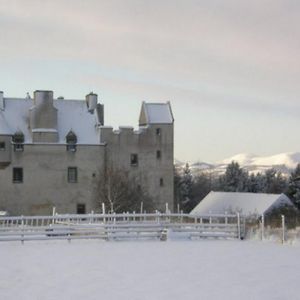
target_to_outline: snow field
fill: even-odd
[[[45,300],[56,299],[135,299],[139,300],[156,299],[214,299],[244,299],[299,299],[300,287],[298,278],[300,267],[299,253],[300,245],[283,245],[275,243],[252,241],[220,241],[216,240],[180,241],[119,242],[87,241],[80,240],[69,243],[65,241],[49,241],[27,242],[23,245],[19,242],[4,242],[0,244],[0,260],[1,264],[0,279],[0,299],[41,299]]]

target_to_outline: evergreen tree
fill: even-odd
[[[243,170],[239,165],[237,162],[232,161],[227,167],[226,170],[225,174],[220,176],[219,183],[219,189],[223,191],[232,192],[240,192],[247,191],[247,189],[248,173]]]
[[[188,163],[187,162],[183,170],[183,175],[180,182],[180,205],[181,209],[185,212],[189,212],[193,207],[192,196],[192,192],[193,182],[191,173],[190,168]]]
[[[283,176],[281,172],[277,172],[274,168],[270,168],[272,169],[266,170],[264,177],[265,177],[265,185],[263,191],[263,192],[268,193],[272,193],[277,194],[285,192],[285,191],[287,187],[287,182],[285,178]]]
[[[295,169],[292,173],[290,177],[288,187],[287,194],[297,207],[300,209],[300,164],[298,164]]]
[[[213,186],[214,185],[212,176],[210,173],[206,173],[202,172],[194,178],[193,182],[192,191],[192,202],[193,206],[195,206],[212,190]]]
[[[249,177],[248,179],[247,186],[247,192],[255,193],[259,193],[261,190],[260,191],[261,185],[260,187],[261,181],[261,174],[259,173],[256,175],[252,173]]]

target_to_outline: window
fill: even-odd
[[[66,137],[66,144],[67,142],[66,150],[71,152],[75,152],[76,151],[77,137],[75,133],[71,130],[71,132],[70,130]]]
[[[82,203],[78,203],[80,204],[77,204],[77,214],[85,214],[86,212],[86,205]]]
[[[160,178],[160,185],[161,187],[164,186],[164,182],[163,178]]]
[[[156,152],[156,157],[157,159],[161,159],[161,152],[162,151],[158,150]]]
[[[21,132],[19,131],[15,133],[12,139],[13,139],[14,147],[14,151],[23,151],[24,149],[24,134]]]
[[[161,135],[161,128],[156,128],[156,135],[159,136]]]
[[[2,142],[1,140],[0,145],[0,151],[5,151],[6,146],[5,142]]]
[[[68,170],[68,182],[71,183],[76,183],[77,181],[77,167],[69,167]]]
[[[138,154],[131,154],[130,159],[130,160],[132,166],[137,166],[138,164]]]
[[[23,168],[13,168],[13,183],[22,183],[23,181]]]

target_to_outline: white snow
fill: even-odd
[[[103,299],[110,300],[119,299],[146,300],[161,299],[184,300],[205,299],[221,300],[274,299],[299,299],[300,287],[298,278],[300,266],[299,253],[299,245],[282,245],[268,242],[246,241],[216,241],[202,240],[200,241],[134,242],[73,241],[69,243],[65,241],[33,242],[28,242],[23,245],[18,242],[1,243],[0,252],[1,269],[0,274],[0,298],[5,300],[16,299],[28,300],[37,299],[49,300],[56,299]]]
[[[283,194],[276,194],[254,193],[221,192],[213,192],[212,190],[191,212],[191,214],[203,214],[216,213],[235,212],[239,212],[245,215],[259,214],[260,215],[267,212],[270,209],[283,204],[293,205],[289,198]]]
[[[65,137],[71,129],[77,136],[77,144],[99,144],[99,133],[97,130],[97,118],[96,113],[93,114],[89,113],[85,101],[75,100],[64,100],[58,99],[53,101],[54,107],[58,108],[58,123],[59,143],[66,143]],[[31,143],[32,139],[28,124],[29,109],[33,106],[33,99],[23,99],[5,98],[5,110],[0,112],[0,134],[14,134],[17,130],[21,130],[24,134],[25,139],[25,143]],[[38,129],[35,131],[53,132],[53,129]]]
[[[220,162],[220,164],[229,164],[233,161],[238,162],[242,167],[247,166],[264,166],[271,167],[277,165],[284,165],[289,168],[295,168],[296,166],[300,161],[300,153],[298,152],[289,152],[287,153],[282,153],[274,155],[268,156],[259,156],[251,154],[244,153],[235,155]]]
[[[144,103],[148,124],[172,124],[173,122],[173,117],[170,105],[169,103]]]

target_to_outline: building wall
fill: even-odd
[[[0,150],[0,170],[6,166],[11,162],[11,136],[7,135],[2,135],[0,141],[5,143],[5,149]]]
[[[149,124],[140,127],[138,131],[134,131],[132,127],[122,127],[116,132],[110,127],[99,126],[103,123],[103,106],[97,104],[97,94],[88,94],[86,100],[87,106],[85,111],[75,107],[75,102],[70,102],[68,107],[58,109],[62,103],[56,102],[58,108],[53,106],[53,91],[35,91],[32,106],[19,115],[19,120],[13,112],[19,112],[19,110],[7,110],[9,102],[7,102],[7,108],[3,107],[3,116],[13,125],[19,125],[8,135],[0,135],[0,141],[5,141],[6,149],[0,151],[0,210],[6,210],[13,215],[33,215],[50,214],[54,205],[59,213],[77,213],[77,204],[85,204],[86,212],[100,208],[99,192],[100,182],[105,179],[108,169],[125,171],[130,178],[134,178],[144,191],[153,198],[156,209],[164,211],[168,202],[169,209],[173,210],[173,124]],[[77,152],[66,151],[66,145],[59,142],[63,120],[67,120],[71,131],[73,124],[69,119],[73,111],[77,112],[76,122],[88,121],[89,126],[78,130],[78,142],[91,133],[95,134],[92,145],[77,144]],[[15,151],[12,136],[16,132],[22,132],[25,136],[24,151]],[[77,167],[78,179],[76,183],[68,183],[68,167]],[[23,181],[18,183],[13,181],[14,168],[22,168],[23,174]],[[146,104],[142,103],[142,115],[140,122],[151,122],[146,117]],[[137,155],[139,162],[135,165],[131,164],[131,154]],[[169,115],[167,122],[173,122]],[[92,117],[96,112],[98,119]],[[163,107],[165,113],[169,108]],[[157,150],[161,154],[157,158]],[[78,111],[83,113],[78,115]],[[2,134],[6,133],[3,129]]]
[[[47,144],[43,145],[31,144],[26,144],[23,152],[14,152],[12,145],[10,146],[11,156],[11,164],[0,171],[0,210],[6,210],[12,215],[46,215],[51,214],[54,205],[59,213],[76,213],[77,208],[77,204],[82,203],[86,205],[86,211],[89,212],[98,208],[97,197],[97,186],[103,175],[104,159],[104,151],[105,147],[101,145],[77,145],[77,152],[72,152],[66,151],[66,146],[57,144]],[[68,183],[68,167],[77,167],[78,173],[78,178],[77,183]],[[23,183],[13,183],[13,168],[23,168]]]
[[[138,132],[134,132],[133,128],[121,127],[119,131],[115,132],[110,128],[101,128],[101,141],[107,143],[106,154],[107,164],[109,168],[127,171],[129,176],[138,180],[142,187],[154,200],[157,210],[165,211],[165,204],[168,203],[169,209],[173,210],[173,163],[174,159],[173,154],[173,124],[156,124],[141,128]],[[138,154],[138,165],[131,165],[131,154]],[[160,151],[160,158],[157,158],[157,151]],[[160,134],[157,134],[158,127],[160,130]]]

